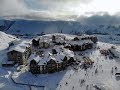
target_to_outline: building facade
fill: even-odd
[[[23,42],[22,43],[22,44],[19,44],[15,46],[11,47],[7,53],[7,55],[8,61],[12,61],[19,64],[19,65],[23,65],[26,64],[27,60],[29,57],[31,53],[31,45],[29,43]],[[23,44],[23,43],[24,43],[25,44]]]
[[[30,67],[30,72],[34,74],[39,74],[52,73],[57,72],[63,70],[69,65],[74,62],[74,58],[71,57],[68,61],[68,58],[65,56],[63,60],[61,61],[63,62],[57,62],[53,59],[50,59],[48,62],[41,65],[40,65],[35,61],[37,60],[31,60],[30,62],[30,66],[29,69]]]

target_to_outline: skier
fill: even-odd
[[[74,86],[73,85],[72,90],[74,90]]]
[[[98,69],[96,69],[95,72],[96,75],[98,73]]]
[[[113,68],[112,66],[111,73],[113,76]]]
[[[67,81],[65,85],[68,85]]]
[[[88,89],[89,85],[88,84],[86,87],[86,90],[90,90]]]
[[[117,67],[115,65],[115,71],[117,71]]]

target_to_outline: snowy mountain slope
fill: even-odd
[[[81,24],[80,22],[72,21],[42,21],[26,20],[16,20],[14,24],[8,29],[10,30],[4,31],[11,34],[32,34],[30,35],[35,34],[40,34],[44,32],[45,33],[54,33],[61,32],[71,34],[87,33],[90,34],[95,33],[110,34],[115,34],[119,35],[120,33],[120,25],[112,25],[104,24],[106,25],[90,24]],[[0,20],[0,25],[4,25],[4,23],[5,25],[4,20]],[[7,22],[9,23],[8,20]]]
[[[1,65],[2,60],[6,58],[6,51],[8,50],[6,50],[9,45],[9,43],[15,40],[19,40],[14,36],[10,35],[0,31],[0,67]]]
[[[15,38],[16,40],[16,37],[5,33],[0,31],[0,42],[6,42],[7,43],[14,40]]]
[[[8,45],[8,43],[16,39],[16,37],[5,33],[0,31],[0,50],[4,48],[2,47],[6,48]]]

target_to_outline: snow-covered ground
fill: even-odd
[[[78,70],[76,70],[72,67],[68,67],[67,70],[66,70],[52,74],[48,74],[44,75],[44,74],[36,76],[33,75],[29,72],[21,72],[17,73],[13,73],[13,72],[15,68],[6,68],[0,67],[0,89],[4,90],[8,90],[9,88],[12,90],[27,90],[31,89],[27,86],[23,85],[17,85],[13,83],[11,79],[11,75],[16,82],[21,83],[27,84],[40,85],[45,86],[44,90],[98,90],[94,88],[96,85],[102,89],[100,90],[120,90],[120,78],[116,78],[115,76],[115,72],[120,71],[120,59],[115,59],[117,58],[110,59],[109,56],[104,56],[100,54],[99,50],[104,49],[109,49],[111,46],[116,44],[114,41],[116,41],[120,43],[120,37],[112,39],[108,36],[104,35],[97,35],[100,41],[97,43],[97,47],[101,48],[100,49],[96,49],[88,50],[84,52],[84,56],[87,56],[94,61],[94,65],[86,71],[83,68],[82,70],[78,64],[77,68],[78,66]],[[0,48],[0,52],[3,52],[7,46],[7,45],[5,46],[1,45]],[[82,56],[78,55],[81,52],[76,52],[76,58],[82,60]],[[33,89],[31,90],[43,90],[43,88],[34,87],[30,87]],[[4,54],[0,56],[1,61],[4,56]],[[10,42],[11,41],[13,41],[8,39],[7,38],[6,43],[8,43],[7,40]],[[115,69],[115,65],[118,69],[116,71]],[[120,46],[118,43],[117,44],[117,46]],[[3,42],[5,42],[4,39]]]
[[[24,86],[24,88],[20,86],[18,86],[12,82],[10,78],[11,74],[14,70],[14,68],[9,68],[11,69],[5,68],[4,69],[1,65],[2,59],[3,61],[6,57],[7,46],[8,47],[9,46],[8,42],[9,43],[12,41],[17,40],[17,38],[11,35],[5,34],[5,33],[0,31],[0,90],[10,90],[8,89],[15,90],[26,90]]]
[[[8,43],[16,39],[14,36],[6,34],[6,33],[0,31],[0,50],[2,50],[6,48],[7,46],[8,48]]]
[[[45,89],[48,90],[97,90],[92,86],[96,85],[104,89],[101,90],[119,90],[120,88],[119,83],[120,85],[120,81],[115,76],[115,69],[113,73],[111,73],[112,67],[115,68],[113,67],[117,66],[119,71],[120,69],[120,62],[119,62],[114,59],[109,59],[109,57],[102,56],[99,51],[99,50],[94,49],[92,52],[89,50],[85,52],[84,51],[84,55],[89,57],[95,62],[92,68],[87,69],[87,71],[84,70],[79,67],[79,69],[77,70],[75,70],[71,67],[70,66],[67,70],[63,71],[53,74],[41,75],[35,76],[28,72],[18,73],[14,73],[13,78],[14,78],[16,82],[30,84],[45,86]],[[111,44],[100,42],[98,42],[97,46],[98,46],[102,49],[106,49],[111,47],[113,45]],[[84,78],[85,82],[82,86],[80,82],[81,82]],[[97,69],[98,73],[95,74],[95,70]],[[77,56],[77,58],[81,57],[82,56]],[[69,84],[66,84],[67,83]],[[89,89],[86,89],[87,88]]]
[[[1,65],[2,60],[6,57],[6,51],[8,50],[6,50],[9,45],[10,42],[18,39],[14,36],[10,35],[9,35],[5,33],[0,31],[0,67]]]

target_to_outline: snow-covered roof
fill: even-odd
[[[46,56],[42,58],[38,58],[40,59],[38,65],[43,65],[48,63],[46,62],[48,62],[52,59],[53,60],[57,63],[61,63],[65,56],[64,54],[58,53],[50,56]]]
[[[23,52],[27,49],[25,48],[30,46],[30,42],[28,41],[24,41],[26,40],[22,41],[18,42],[19,43],[11,47],[10,48],[8,52],[13,51],[13,50],[16,51],[23,53]]]
[[[49,38],[47,38],[41,37],[39,43],[43,42],[50,43],[52,40]]]
[[[90,40],[81,40],[79,41],[70,41],[66,42],[67,44],[76,45],[82,45],[86,43],[94,43]]]
[[[91,37],[95,37],[95,35],[88,35],[84,34],[80,36],[80,38]]]
[[[52,59],[53,60],[57,63],[59,63],[63,62],[64,57],[67,56],[68,58],[73,57],[74,57],[74,52],[67,49],[63,48],[60,46],[57,47],[56,45],[54,48],[57,52],[57,54],[52,54],[52,50],[50,51],[51,50],[46,50],[44,53],[44,57],[39,57],[41,56],[34,54],[36,53],[32,54],[31,55],[28,60],[28,62],[29,64],[31,60],[35,60],[38,64],[39,65],[44,65],[48,63],[46,62],[48,62]]]
[[[85,35],[85,34],[81,36],[75,35],[63,34],[59,33],[56,33],[52,34],[47,34],[36,38],[41,40],[39,41],[42,42],[46,42],[50,43],[52,40],[52,36],[54,35],[56,39],[56,42],[60,43],[58,42],[62,43],[66,42],[65,43],[67,42],[67,43],[80,45],[87,42],[92,43],[92,41],[88,40],[81,40],[81,38],[90,37],[96,37],[93,35]],[[76,37],[80,39],[79,41],[71,41]],[[69,41],[70,42],[68,42],[68,41]]]
[[[48,56],[48,54],[43,57],[41,57],[38,55],[32,54],[28,60],[28,62],[29,64],[31,60],[35,60],[37,64],[38,62],[38,65],[43,65],[48,63],[46,62],[48,62],[52,59],[53,60],[57,63],[63,62],[61,61],[64,59],[65,55],[63,54],[58,54],[50,56]]]

